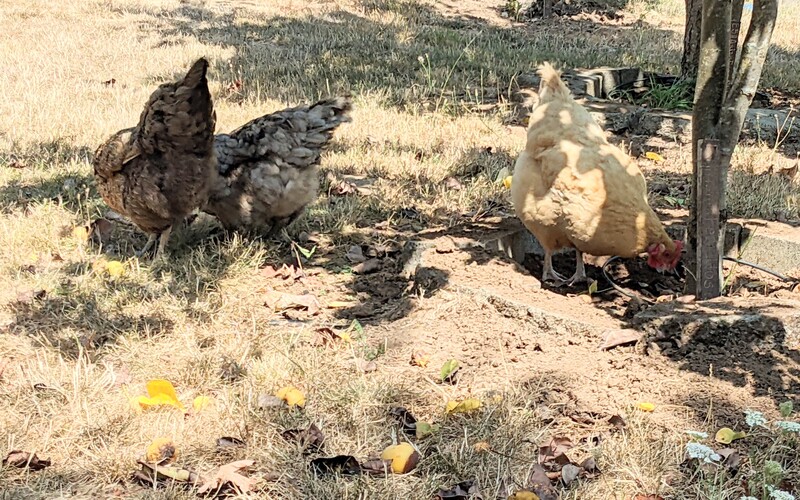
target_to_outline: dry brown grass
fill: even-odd
[[[353,123],[343,127],[323,164],[327,171],[364,175],[375,180],[373,196],[329,202],[325,195],[290,232],[318,232],[331,237],[320,253],[339,251],[353,239],[360,223],[385,219],[404,207],[414,207],[427,223],[448,223],[462,214],[486,209],[493,200],[504,203],[505,193],[493,180],[522,147],[523,136],[507,129],[515,78],[547,58],[572,66],[636,63],[652,69],[675,69],[680,47],[675,3],[659,7],[664,31],[623,30],[615,43],[602,27],[587,39],[559,29],[537,33],[443,17],[427,1],[397,0],[186,2],[175,0],[123,0],[87,1],[1,0],[0,5],[0,87],[5,92],[0,111],[0,345],[0,451],[22,448],[52,459],[54,467],[37,473],[0,469],[3,498],[103,498],[119,493],[139,498],[194,498],[178,490],[148,492],[133,487],[128,479],[145,445],[156,436],[171,436],[179,443],[185,465],[204,471],[231,459],[214,451],[214,439],[227,434],[246,438],[249,445],[235,456],[257,460],[259,473],[276,472],[282,476],[268,494],[282,498],[427,498],[439,487],[474,476],[491,495],[503,477],[525,478],[537,440],[552,432],[533,410],[547,380],[532,388],[513,381],[492,381],[506,396],[476,419],[453,419],[442,433],[425,444],[426,458],[415,475],[377,479],[315,481],[298,452],[278,437],[283,428],[317,422],[328,436],[328,452],[370,456],[390,443],[385,409],[392,404],[406,405],[421,417],[440,419],[447,394],[407,366],[387,366],[376,375],[359,375],[353,368],[354,356],[379,350],[385,338],[369,329],[353,348],[323,349],[310,345],[310,328],[278,320],[263,307],[261,265],[289,253],[285,244],[207,238],[212,228],[203,222],[174,238],[175,257],[161,266],[127,258],[144,237],[121,227],[119,253],[127,268],[123,279],[112,281],[91,267],[103,255],[96,248],[79,245],[69,231],[106,211],[93,188],[89,158],[94,147],[110,133],[133,122],[155,84],[182,71],[194,57],[210,57],[219,128],[224,131],[282,105],[346,90],[355,92],[357,103]],[[612,498],[633,492],[669,493],[663,478],[676,474],[683,439],[640,416],[632,419],[627,437],[609,441],[602,451],[603,479],[580,485],[566,494],[570,498]],[[158,377],[172,379],[184,400],[210,393],[218,401],[214,409],[186,420],[176,412],[132,413],[127,397],[142,392],[145,380]],[[304,414],[268,413],[256,408],[257,396],[291,382],[304,388],[310,402]],[[774,55],[764,77],[771,84],[798,88],[797,58]],[[775,43],[788,51],[797,50],[797,34],[783,13]],[[221,379],[220,366],[231,358],[246,368],[240,380]],[[500,455],[475,453],[471,445],[489,436]],[[18,292],[46,289],[44,300],[19,304]],[[459,176],[465,187],[459,191],[444,188],[442,179]],[[241,94],[227,90],[235,79],[245,83]],[[491,103],[490,112],[470,112]]]

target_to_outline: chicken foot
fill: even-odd
[[[551,282],[556,286],[570,286],[586,282],[587,280],[583,258],[583,253],[576,249],[576,269],[574,275],[568,279],[559,274],[553,269],[552,260],[552,252],[548,251],[545,252],[543,276],[542,277],[542,282]]]
[[[156,240],[158,239],[159,243],[153,258],[154,261],[160,259],[164,255],[166,246],[171,234],[173,226],[170,226],[160,233],[151,233],[148,238],[148,240],[142,249],[138,251],[135,251],[135,255],[140,258],[154,246]]]
[[[544,258],[543,269],[542,282],[553,282],[557,286],[563,285],[566,281],[566,279],[555,271],[552,264],[552,251],[546,250]]]

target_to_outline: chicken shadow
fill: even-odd
[[[76,359],[83,354],[93,357],[97,351],[109,344],[113,344],[119,336],[139,336],[144,338],[168,334],[174,329],[174,321],[159,314],[141,314],[137,315],[121,312],[110,304],[101,303],[95,294],[72,287],[66,281],[61,288],[48,292],[41,290],[21,294],[7,306],[13,317],[12,323],[4,328],[8,334],[28,336],[45,346],[55,349],[68,359]],[[116,283],[111,285],[117,294],[139,296],[145,293],[141,286],[130,283]]]

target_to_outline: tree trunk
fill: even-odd
[[[744,0],[732,0],[731,22],[730,39],[729,71],[728,75],[729,81],[732,79],[737,67],[736,62],[736,58],[738,50],[739,41],[739,37],[741,30],[741,24]]]
[[[701,165],[702,152],[701,148],[704,143],[717,140],[720,112],[725,98],[728,76],[731,9],[731,3],[714,0],[703,0],[699,58],[692,124],[693,182],[687,240],[687,266],[693,279],[687,279],[686,292],[705,299],[720,295],[719,283],[705,279],[712,271],[706,268],[713,266],[715,272],[720,270],[721,262],[717,263],[719,256],[714,256],[711,249],[717,246],[700,240],[699,235],[709,238],[711,234],[706,228],[698,227],[698,220],[711,221],[720,219],[708,213],[699,213],[698,209],[701,205],[701,199],[713,193],[717,198],[710,204],[704,202],[703,207],[713,207],[718,214],[720,198],[725,197],[722,189],[711,189],[713,182],[722,183],[722,179],[709,179],[709,171],[720,172],[725,168],[719,168],[720,155],[716,149],[713,160],[716,168],[705,171],[704,186],[697,183],[701,176],[700,169],[709,165]],[[698,259],[700,246],[704,249],[702,261]],[[706,282],[711,288],[705,287]]]
[[[693,80],[697,77],[700,48],[700,41],[703,0],[685,0],[685,26],[683,52],[681,63],[681,75],[684,79]]]
[[[731,16],[737,12],[735,4],[713,0],[704,0],[701,30],[700,55],[693,113],[692,139],[693,147],[693,185],[689,226],[687,230],[687,247],[686,266],[691,273],[687,276],[686,293],[696,293],[706,299],[713,295],[714,290],[703,290],[702,281],[698,287],[697,279],[721,271],[721,262],[698,262],[698,234],[704,234],[706,256],[713,245],[707,244],[714,236],[707,224],[698,228],[698,219],[716,223],[716,218],[707,215],[718,214],[717,249],[721,252],[725,234],[727,174],[745,117],[756,91],[778,13],[778,0],[755,0],[752,19],[735,70],[730,70],[731,61],[732,21]],[[704,195],[698,183],[700,177],[704,184],[715,181],[712,191],[716,199],[714,203],[699,204],[700,197]],[[713,144],[714,154],[700,155],[702,145]],[[702,178],[702,173],[715,172],[716,179]],[[698,208],[705,210],[703,214],[698,214]],[[714,168],[707,168],[713,162]]]

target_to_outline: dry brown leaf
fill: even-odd
[[[436,494],[435,499],[440,500],[478,500],[482,498],[477,482],[473,480],[468,480],[457,484],[448,489],[441,488]]]
[[[561,479],[564,485],[568,487],[569,485],[577,479],[581,471],[581,470],[578,466],[571,464],[567,464],[562,467],[561,472]]]
[[[27,468],[36,471],[41,470],[51,465],[51,461],[46,459],[39,459],[37,455],[27,452],[19,450],[13,450],[3,459],[2,464],[4,466],[11,466],[19,468]]]
[[[539,464],[533,464],[531,471],[528,477],[528,489],[532,491],[539,496],[540,500],[557,500],[558,498],[556,491],[552,485],[551,481],[543,467]]]
[[[325,440],[325,436],[322,432],[313,422],[307,429],[290,429],[283,432],[282,437],[287,440],[297,442],[301,447],[303,454],[317,453],[321,451]]]
[[[113,223],[107,219],[103,218],[99,218],[94,220],[89,224],[88,235],[89,238],[94,238],[99,244],[107,244],[111,239],[114,227]]]
[[[391,407],[388,414],[400,425],[403,432],[407,435],[412,436],[416,436],[417,428],[417,419],[409,410],[403,407]]]
[[[599,350],[608,350],[613,348],[619,346],[639,341],[642,337],[644,333],[631,329],[614,329],[606,332],[605,339]]]
[[[271,289],[265,295],[265,305],[277,312],[293,309],[306,309],[309,315],[316,315],[320,310],[320,305],[315,296],[310,294],[300,295],[279,292]]]
[[[339,455],[332,457],[324,457],[315,459],[310,462],[311,469],[320,474],[328,474],[339,473],[345,475],[349,475],[360,474],[361,470],[361,466],[355,457],[347,455]]]
[[[355,361],[358,370],[364,373],[371,373],[377,371],[377,364],[373,361],[368,361],[358,357]]]
[[[253,466],[255,462],[252,460],[238,460],[220,467],[211,478],[205,479],[202,485],[198,489],[198,494],[203,494],[209,492],[218,492],[228,487],[233,488],[238,494],[245,494],[251,492],[255,488],[256,480],[245,476],[239,473],[243,469]]]
[[[569,463],[569,461],[566,457],[565,453],[573,447],[573,444],[569,438],[563,437],[556,437],[551,439],[548,443],[540,447],[539,450],[538,463],[543,464],[554,461],[557,463],[563,462],[562,465],[565,463]]]

